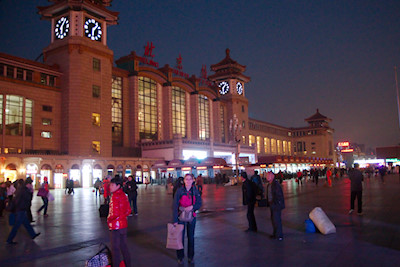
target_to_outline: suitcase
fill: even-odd
[[[107,217],[109,212],[109,205],[107,204],[102,204],[101,206],[100,204],[99,213],[100,217]]]

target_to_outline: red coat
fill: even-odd
[[[116,230],[120,229],[127,228],[128,223],[127,218],[128,216],[131,212],[131,208],[129,203],[128,198],[121,188],[117,190],[112,195],[110,204],[109,209],[109,214],[107,218],[107,220],[108,226],[110,230]]]

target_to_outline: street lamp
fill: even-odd
[[[230,124],[229,129],[232,136],[236,144],[235,162],[236,166],[236,180],[237,178],[239,183],[240,182],[238,178],[239,176],[239,156],[240,152],[241,134],[242,127],[240,125],[237,117],[235,113],[230,121]]]

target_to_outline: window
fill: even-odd
[[[220,108],[220,119],[221,135],[221,140],[224,144],[226,140],[225,139],[225,107],[221,105]]]
[[[244,105],[242,105],[242,111],[244,114],[245,110]]]
[[[276,139],[273,139],[272,137],[271,142],[271,152],[272,154],[276,154],[277,150],[276,149]]]
[[[21,68],[17,68],[17,77],[16,78],[20,80],[23,80],[23,73],[25,71]]]
[[[25,80],[28,81],[33,81],[33,71],[26,70],[26,75]]]
[[[283,141],[283,154],[286,155],[287,153],[287,141]]]
[[[172,88],[172,122],[173,134],[181,134],[182,137],[186,137],[186,95],[184,90],[178,87],[174,86]]]
[[[5,120],[6,134],[9,135],[22,135],[23,119],[23,97],[11,95],[7,95],[6,98],[6,109]]]
[[[257,152],[257,153],[261,153],[261,137],[259,136],[256,137]]]
[[[278,155],[282,154],[282,149],[281,142],[282,144],[281,140],[277,140],[277,153]]]
[[[255,137],[253,135],[249,135],[249,146],[252,146],[255,142]]]
[[[42,125],[47,126],[52,125],[52,120],[47,118],[42,118]]]
[[[203,95],[199,95],[198,102],[199,100],[199,139],[204,140],[208,140],[210,136],[209,123],[209,102],[207,97]]]
[[[270,139],[266,137],[264,139],[264,150],[266,154],[269,154],[270,152]]]
[[[246,136],[242,136],[242,142],[245,146],[246,142]]]
[[[6,72],[4,72],[6,67],[4,64],[0,63],[0,76],[5,76],[5,74],[4,73]]]
[[[92,151],[97,154],[100,154],[100,142],[98,141],[92,141]]]
[[[43,73],[41,73],[40,79],[40,83],[43,84],[47,84],[47,75]]]
[[[92,87],[92,97],[95,98],[100,98],[100,86],[94,85]]]
[[[6,72],[6,76],[9,78],[14,78],[14,67],[9,65],[6,66],[7,71]]]
[[[96,71],[101,71],[101,63],[100,59],[94,58],[93,59],[93,70]]]
[[[41,133],[41,137],[46,138],[48,139],[52,137],[52,133],[48,131],[42,131]]]
[[[139,112],[138,116],[139,124],[139,133],[140,139],[149,139],[156,140],[158,139],[157,122],[157,97],[156,82],[150,78],[144,77],[139,77],[139,100],[138,98],[139,106]]]
[[[100,114],[96,113],[92,113],[92,125],[97,126],[99,127],[100,125]]]
[[[242,129],[244,129],[246,124],[245,125],[245,121],[242,121]]]
[[[123,127],[122,120],[122,77],[113,76],[112,79],[112,143],[113,145],[122,146],[123,141],[122,136],[122,125]],[[99,90],[100,92],[100,87]]]
[[[33,101],[28,99],[26,99],[25,102],[25,136],[32,136],[32,123],[33,105]]]
[[[288,145],[288,153],[290,156],[292,152],[291,151],[291,143],[289,140]]]
[[[50,86],[55,86],[55,76],[53,76],[49,75],[48,84]]]
[[[43,111],[52,112],[52,106],[47,105],[43,105],[42,108]]]

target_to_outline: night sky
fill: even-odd
[[[394,65],[400,65],[400,1],[367,1],[326,1],[228,1],[224,0],[210,1],[150,1],[114,0],[110,9],[119,12],[119,25],[108,27],[108,47],[114,51],[115,60],[133,51],[142,56],[146,42],[152,41],[156,49],[152,51],[161,68],[165,63],[175,67],[177,58],[181,53],[184,73],[199,75],[202,65],[206,64],[210,75],[209,66],[225,58],[225,49],[230,48],[232,58],[247,67],[246,75],[251,77],[251,82],[245,85],[246,96],[249,100],[249,117],[288,127],[306,126],[304,119],[314,114],[317,108],[324,115],[333,119],[331,125],[335,130],[334,141],[350,141],[370,147],[396,145],[400,143],[400,137],[394,73]],[[0,52],[34,60],[50,42],[51,26],[49,21],[40,20],[36,7],[51,4],[46,0],[0,0]]]

